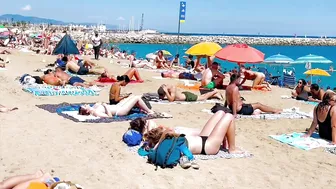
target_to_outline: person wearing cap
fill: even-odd
[[[102,40],[98,34],[97,30],[96,32],[95,30],[94,35],[91,40],[93,45],[94,53],[96,61],[97,60],[99,59],[100,48],[102,44]]]

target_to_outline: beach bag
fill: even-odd
[[[149,109],[152,109],[152,107],[149,101],[150,100],[145,99],[147,98],[142,97],[142,99],[146,105]]]
[[[159,102],[160,101],[159,96],[157,93],[144,93],[142,97],[142,99],[144,99],[148,101]]]
[[[211,109],[212,114],[213,113],[216,113],[218,111],[224,111],[226,113],[232,113],[232,110],[226,107],[224,107],[224,105],[220,103],[216,103]]]
[[[185,145],[186,140],[184,135],[180,135],[179,137],[172,137],[168,136],[161,142],[155,150],[151,150],[149,154],[147,155],[149,163],[150,163],[154,164],[157,168],[159,166],[164,169],[165,168],[172,168],[176,166],[178,164],[182,154],[180,148],[183,145]]]

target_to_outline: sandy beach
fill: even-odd
[[[157,188],[236,188],[336,188],[334,173],[336,166],[335,156],[326,152],[322,148],[306,151],[298,149],[271,139],[269,135],[304,131],[311,123],[311,119],[286,119],[270,120],[240,119],[236,121],[236,144],[254,155],[250,158],[234,159],[222,159],[198,161],[201,170],[184,170],[178,166],[173,169],[159,169],[155,172],[155,168],[137,155],[129,152],[126,146],[120,139],[129,126],[128,122],[103,123],[97,124],[77,123],[36,107],[36,105],[45,104],[92,102],[107,102],[109,86],[104,87],[99,96],[90,97],[86,96],[80,97],[65,96],[51,97],[37,97],[23,91],[21,86],[15,78],[24,74],[42,75],[42,73],[32,71],[55,61],[56,56],[38,55],[13,50],[13,55],[0,55],[4,60],[7,56],[11,61],[7,66],[7,70],[0,70],[0,104],[11,107],[18,107],[20,110],[0,114],[0,180],[10,176],[34,172],[39,169],[50,172],[64,180],[70,180],[83,186],[88,189],[111,188]],[[211,115],[200,110],[212,108],[213,104],[167,105],[158,105],[154,104],[152,109],[173,115],[172,119],[156,119],[157,123],[171,127],[179,126],[195,128],[202,128]],[[274,87],[271,92],[244,91],[240,92],[248,102],[261,102],[268,105],[280,108],[290,108],[294,106],[307,113],[313,110],[313,106],[293,100],[281,99],[281,95],[290,95],[289,89]],[[145,82],[140,84],[130,84],[122,91],[140,95],[146,92],[155,92],[162,83],[176,84],[180,81],[173,80],[157,80],[152,78],[160,73],[139,70]],[[98,63],[107,67],[114,75],[123,74],[127,69],[116,63],[112,63],[107,59],[102,59]],[[82,77],[93,81],[93,77]]]

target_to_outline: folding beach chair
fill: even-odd
[[[279,83],[279,78],[282,76],[273,76],[269,73],[267,68],[263,67],[258,67],[257,71],[263,73],[265,76],[265,81],[271,84],[272,85],[278,85]]]
[[[296,84],[296,82],[295,69],[293,68],[287,68],[283,70],[283,79],[282,86],[292,88],[294,88]]]

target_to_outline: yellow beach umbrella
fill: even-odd
[[[202,42],[195,45],[188,49],[185,53],[191,55],[201,55],[212,56],[217,52],[223,48],[218,44],[213,42]]]
[[[305,75],[320,76],[330,76],[330,75],[327,71],[320,69],[316,68],[318,69],[312,69],[305,72],[304,73]]]
[[[318,69],[312,69],[305,72],[303,73],[306,75],[310,75],[311,77],[311,84],[312,82],[312,76],[327,76],[327,77],[331,76],[327,71],[320,69],[316,68]]]

